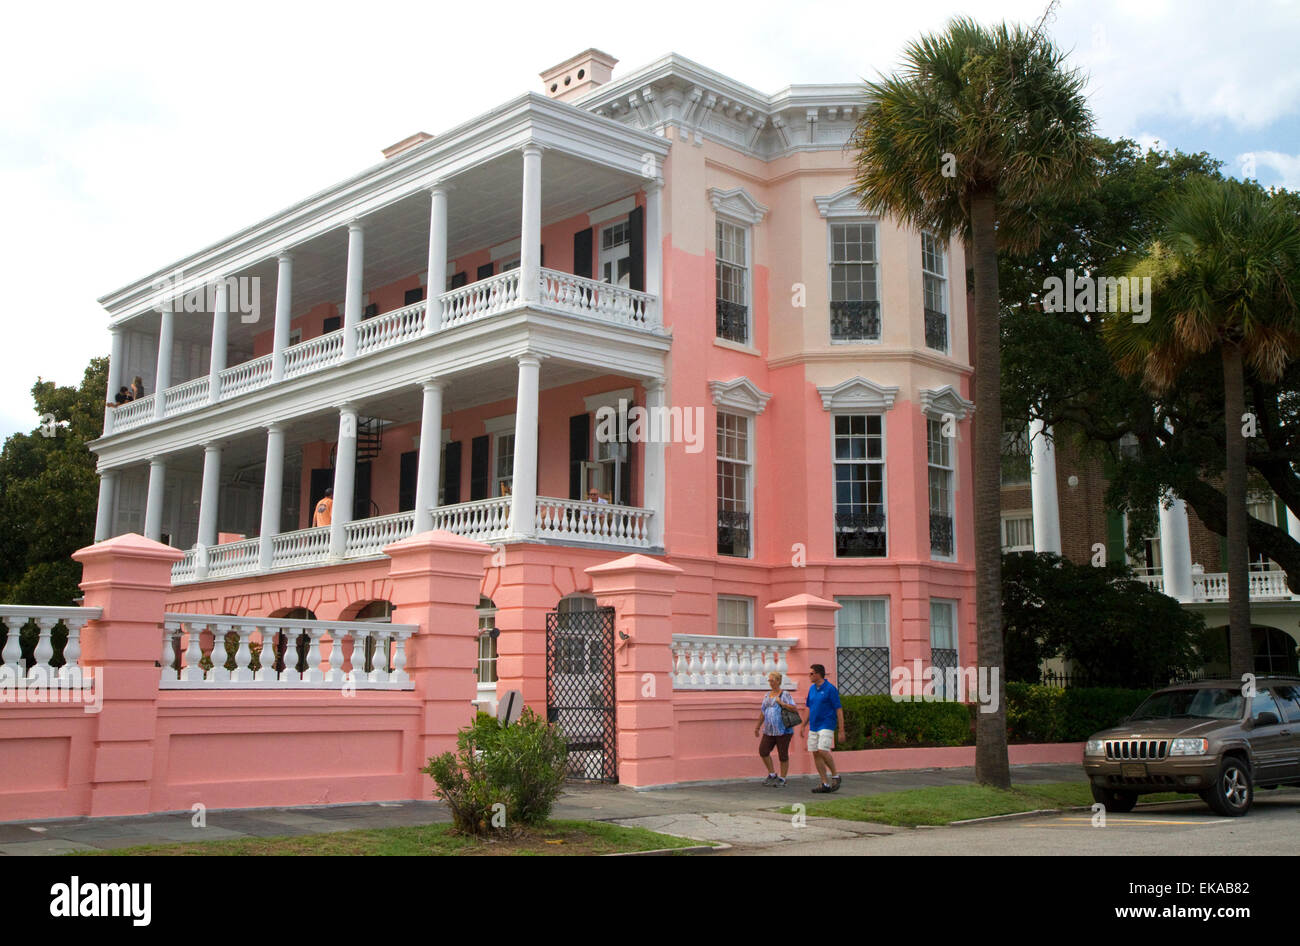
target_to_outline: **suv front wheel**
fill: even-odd
[[[1253,786],[1248,762],[1235,756],[1229,756],[1222,761],[1213,787],[1202,796],[1212,809],[1218,814],[1230,817],[1243,816],[1249,811],[1253,801]]]
[[[1135,792],[1120,791],[1092,785],[1091,792],[1095,801],[1103,805],[1107,812],[1124,813],[1132,811],[1136,804],[1138,796]]]

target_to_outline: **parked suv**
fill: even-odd
[[[1254,788],[1274,788],[1286,784],[1300,784],[1300,677],[1257,677],[1254,697],[1246,697],[1242,682],[1226,678],[1176,684],[1152,694],[1132,715],[1115,727],[1095,734],[1086,743],[1083,763],[1094,798],[1110,811],[1130,812],[1140,795],[1162,792],[1196,792],[1214,811],[1226,816],[1242,816],[1251,809]]]

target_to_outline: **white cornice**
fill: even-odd
[[[635,399],[635,390],[629,387],[583,397],[587,413],[594,413],[603,408],[608,408],[615,411],[619,409],[620,400],[629,405],[633,404]]]
[[[710,381],[709,385],[712,395],[713,404],[721,408],[756,415],[762,414],[773,394],[763,391],[746,377],[742,376],[728,381]]]
[[[813,197],[818,209],[820,216],[824,218],[843,217],[872,217],[879,216],[877,211],[863,207],[853,185],[849,185],[830,195]]]
[[[874,411],[891,409],[899,390],[899,386],[882,386],[858,376],[833,386],[821,386],[817,388],[822,400],[824,410],[863,410]]]
[[[710,201],[716,213],[737,219],[752,225],[759,224],[768,212],[768,208],[757,201],[742,187],[725,190],[714,187],[708,190]]]
[[[920,402],[924,413],[939,417],[951,413],[957,420],[962,420],[975,409],[974,402],[964,399],[950,384],[937,389],[921,389],[919,393]]]

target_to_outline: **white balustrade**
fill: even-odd
[[[653,511],[637,507],[542,497],[538,497],[536,509],[536,530],[540,536],[565,540],[585,541],[646,548],[650,546],[649,525]]]
[[[1140,574],[1136,576],[1138,580],[1142,582],[1155,591],[1164,593],[1164,586],[1163,575],[1159,573],[1150,573],[1146,574]]]
[[[339,362],[342,358],[343,344],[343,330],[338,330],[308,340],[285,349],[285,379],[293,378]]]
[[[169,689],[412,689],[414,684],[405,672],[407,640],[419,630],[415,625],[362,622],[339,622],[185,614],[165,614],[160,688]],[[284,633],[286,642],[283,658],[277,662],[277,634]],[[232,655],[227,648],[226,635],[233,631],[239,639]],[[206,655],[201,642],[205,631],[212,635],[212,643]],[[254,662],[253,635],[260,637],[259,651]],[[373,654],[367,662],[367,640],[374,640]],[[344,642],[351,640],[351,657],[346,659]],[[322,642],[328,640],[328,656],[323,656]],[[300,673],[296,667],[301,659],[307,669]],[[307,634],[302,653],[298,641]],[[205,657],[211,666],[204,669]],[[322,662],[329,667],[322,673]]]
[[[113,414],[113,432],[117,433],[142,426],[154,419],[154,405],[155,395],[151,394],[112,408]]]
[[[1286,573],[1278,568],[1248,572],[1248,583],[1249,595],[1252,600],[1257,599],[1274,598],[1289,599],[1294,597],[1287,584]],[[1227,601],[1229,597],[1229,585],[1227,573],[1192,574],[1193,599],[1203,601]]]
[[[414,511],[400,513],[354,521],[345,525],[345,557],[364,557],[381,554],[384,546],[409,537],[414,531]]]
[[[363,354],[384,349],[419,336],[423,332],[427,307],[427,301],[421,301],[412,305],[362,321],[358,329],[357,354]]]
[[[20,680],[56,688],[82,686],[80,633],[86,622],[101,618],[101,608],[91,608],[0,605],[0,630],[6,630],[5,644],[0,649],[0,679],[10,685]],[[35,624],[37,635],[31,667],[27,667],[21,655],[21,631],[29,622]],[[56,649],[53,640],[54,629],[61,623],[67,631],[67,638],[60,654]],[[63,664],[57,668],[51,665],[61,655]]]
[[[433,529],[446,531],[480,541],[486,541],[507,536],[510,531],[510,497],[506,496],[433,508]]]
[[[783,674],[783,689],[794,689],[796,684],[788,675],[787,653],[799,642],[793,638],[761,638],[715,635],[674,634],[672,638],[673,676],[674,689],[725,690],[768,690],[767,675],[770,671]]]
[[[541,272],[540,302],[542,306],[571,314],[643,328],[657,326],[659,322],[654,296],[641,292],[558,271],[543,268]]]
[[[167,389],[163,392],[164,404],[164,417],[169,417],[195,409],[208,403],[209,374],[199,377]]]
[[[439,300],[441,307],[441,325],[444,329],[505,311],[518,305],[520,300],[519,284],[520,270],[514,269],[442,294]]]
[[[330,526],[319,526],[278,534],[272,538],[273,559],[272,563],[275,568],[310,564],[323,561],[328,555],[330,530]]]
[[[226,400],[266,386],[271,383],[273,356],[269,354],[223,370],[219,376],[219,391],[221,400]]]
[[[245,573],[256,569],[258,562],[259,542],[256,538],[208,547],[208,579]],[[173,567],[173,582],[175,579],[175,567]]]

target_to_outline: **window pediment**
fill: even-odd
[[[898,386],[883,386],[858,376],[833,386],[819,386],[817,389],[822,398],[823,408],[828,411],[837,410],[890,410],[899,390]]]
[[[709,381],[713,404],[721,408],[757,415],[762,413],[773,394],[762,391],[746,377],[742,376],[728,381]]]
[[[856,193],[853,185],[849,185],[830,195],[813,197],[822,218],[853,217],[874,217],[879,216],[879,212],[874,208],[864,207]]]
[[[715,212],[752,225],[760,223],[768,212],[768,208],[757,201],[742,187],[726,190],[714,187],[708,189],[709,198]]]
[[[920,400],[923,412],[930,415],[939,416],[951,414],[958,420],[963,420],[969,414],[974,412],[975,406],[973,402],[963,398],[950,384],[938,389],[920,389]]]

